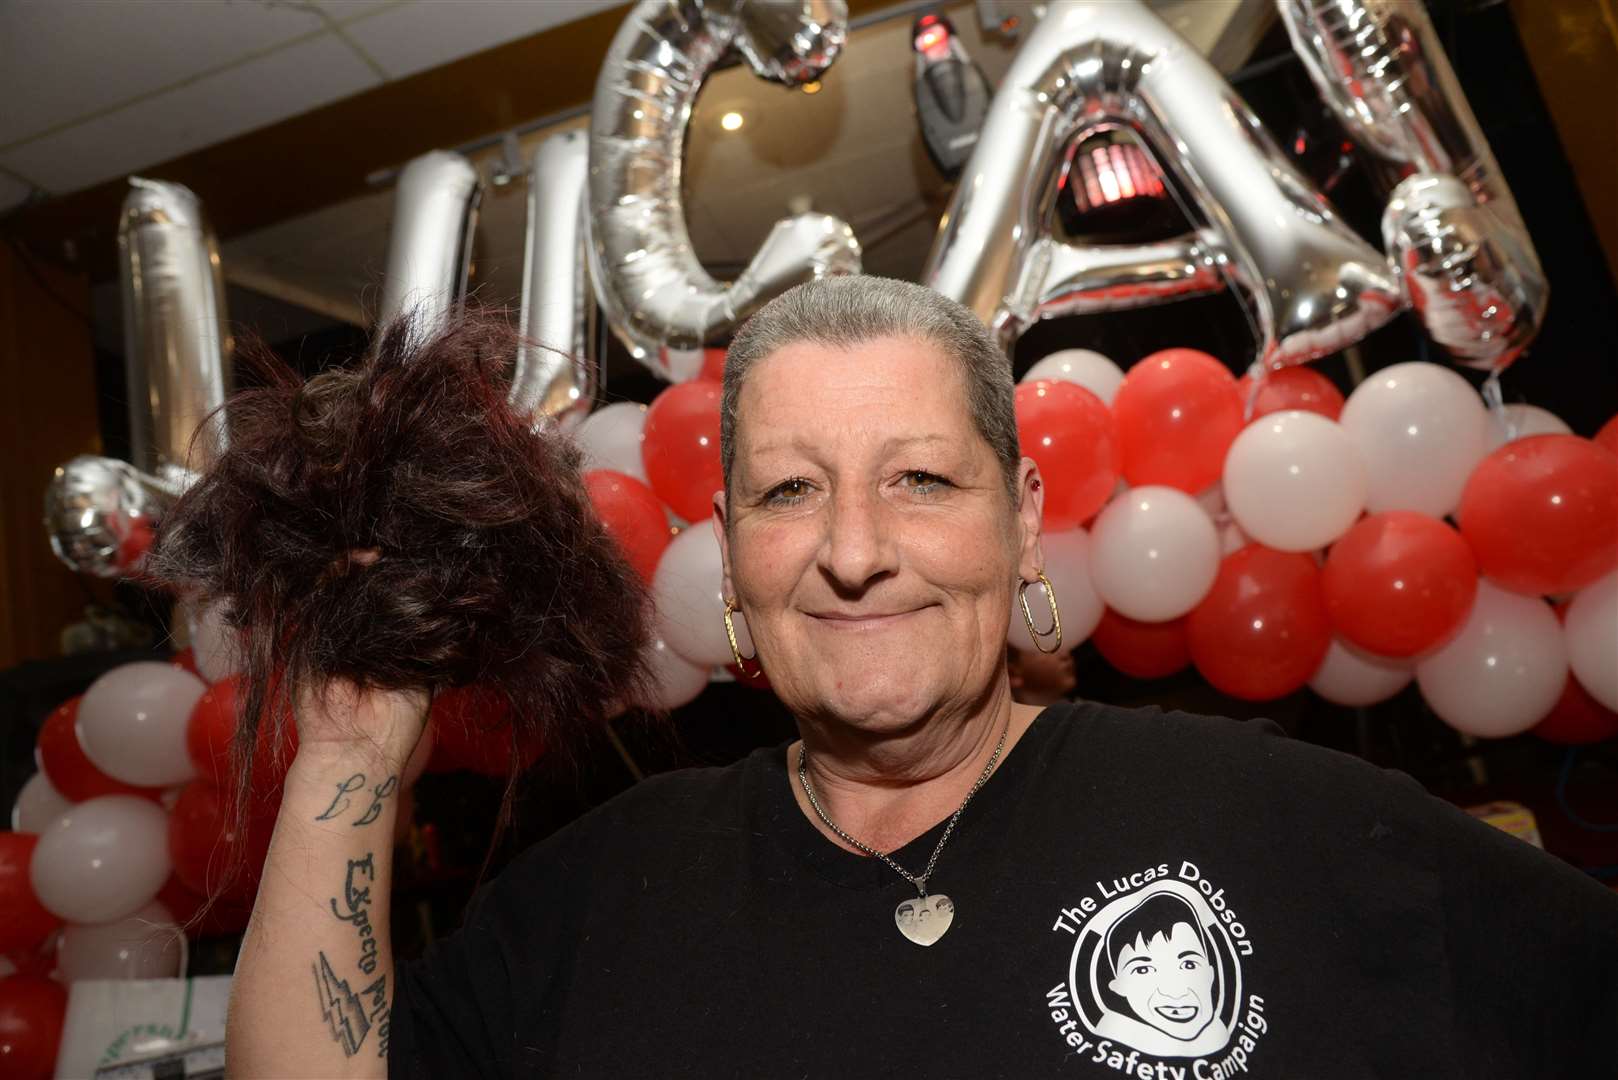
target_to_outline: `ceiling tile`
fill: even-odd
[[[50,2],[0,2],[0,101],[0,149],[30,136],[116,106],[137,97],[324,28],[320,14],[294,5],[242,0],[179,3],[174,0],[84,0]]]
[[[622,0],[546,0],[542,2],[511,0],[412,0],[344,23],[344,32],[394,79],[410,75],[611,7]],[[335,12],[337,6],[327,2],[326,9]]]
[[[340,39],[327,34],[257,58],[52,135],[0,153],[0,164],[30,177],[53,192],[67,192],[146,167],[347,96],[376,84],[378,79]],[[280,165],[295,169],[295,161]]]

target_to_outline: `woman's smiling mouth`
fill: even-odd
[[[846,631],[876,629],[886,627],[926,609],[929,605],[900,611],[856,612],[832,610],[805,612],[813,619],[827,628]]]

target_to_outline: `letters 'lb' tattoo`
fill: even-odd
[[[338,784],[333,800],[326,810],[313,820],[324,821],[336,819],[350,808],[353,802],[351,796],[367,786],[367,776],[363,773],[355,773]],[[380,816],[385,800],[397,791],[399,783],[397,775],[387,777],[383,782],[371,788],[372,800],[360,818],[352,823],[355,828],[371,824]]]

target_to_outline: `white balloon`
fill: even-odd
[[[1583,588],[1575,595],[1566,613],[1564,636],[1573,674],[1590,695],[1610,709],[1618,711],[1618,570]]]
[[[187,618],[197,670],[208,683],[214,683],[240,671],[244,667],[238,632],[226,622],[224,601],[217,601],[198,610],[188,609]]]
[[[1414,665],[1410,661],[1378,656],[1364,651],[1334,636],[1319,668],[1309,682],[1309,686],[1322,698],[1340,705],[1358,707],[1379,703],[1395,695],[1414,679]]]
[[[1491,412],[1487,424],[1486,454],[1511,441],[1536,435],[1551,434],[1573,434],[1570,426],[1559,417],[1547,410],[1530,404],[1517,403],[1504,406],[1504,416]]]
[[[1417,662],[1417,679],[1426,701],[1445,722],[1460,731],[1480,737],[1504,737],[1527,730],[1544,718],[1562,695],[1568,671],[1567,651],[1556,615],[1544,601],[1503,590],[1480,580],[1473,608],[1458,634],[1445,646]]]
[[[136,795],[101,796],[76,805],[59,819],[58,825],[41,835],[30,860],[30,881],[41,904],[68,922],[92,924],[110,922],[132,914],[153,899],[172,871],[167,842],[167,816],[157,804]]]
[[[1149,622],[1166,621],[1187,613],[1205,597],[1219,572],[1221,541],[1212,520],[1191,495],[1163,485],[1138,486],[1113,500],[1098,516],[1091,533],[1091,576],[1097,590],[1107,606],[1132,619]]]
[[[647,478],[642,455],[642,447],[647,405],[630,402],[619,402],[604,406],[587,416],[572,435],[583,452],[582,470],[607,469],[626,474],[647,483]]]
[[[1070,650],[1085,641],[1099,624],[1105,605],[1096,591],[1090,575],[1090,538],[1082,527],[1061,532],[1045,534],[1041,539],[1045,560],[1044,571],[1055,592],[1062,625],[1062,650]],[[1013,592],[1007,643],[1021,650],[1034,650],[1037,646],[1028,631],[1021,603]],[[1048,603],[1043,584],[1035,582],[1027,591],[1028,602],[1039,630],[1050,629]]]
[[[1414,362],[1394,365],[1370,375],[1349,395],[1338,421],[1358,446],[1368,482],[1367,509],[1373,513],[1404,508],[1443,518],[1457,507],[1466,481],[1487,450],[1488,415],[1479,396],[1460,374],[1435,364]]]
[[[197,774],[187,749],[186,733],[192,709],[208,687],[190,672],[163,662],[141,661],[118,666],[99,677],[86,692],[77,712],[76,729],[81,747],[94,765],[109,776],[136,785],[156,787],[182,784]]]
[[[11,818],[11,829],[16,832],[42,834],[72,807],[73,803],[55,789],[42,769],[29,778],[20,791],[13,808]]]
[[[1366,473],[1353,440],[1336,422],[1309,411],[1289,410],[1266,415],[1244,428],[1231,445],[1225,460],[1222,485],[1231,514],[1246,533],[1259,543],[1281,551],[1298,552],[1320,549],[1339,537],[1356,521],[1365,507],[1367,491]]]
[[[1110,407],[1117,391],[1124,378],[1124,373],[1115,363],[1102,354],[1087,349],[1066,349],[1051,354],[1036,362],[1020,380],[1025,383],[1043,379],[1069,381],[1088,389]]]
[[[172,978],[182,973],[186,952],[185,935],[166,906],[155,900],[122,919],[95,925],[70,925],[64,928],[57,945],[57,969],[67,982],[92,979],[118,980]]]
[[[664,551],[653,579],[652,595],[656,614],[655,634],[688,663],[704,668],[734,662],[723,621],[724,606],[722,562],[717,539],[708,521],[683,530]],[[739,611],[733,618],[743,656],[754,655],[744,616]]]
[[[673,650],[661,638],[654,638],[647,647],[646,656],[650,685],[643,699],[637,703],[651,709],[671,710],[684,705],[697,698],[709,682],[709,670],[690,663]]]

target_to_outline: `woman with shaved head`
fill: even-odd
[[[272,643],[328,624],[276,618],[318,588],[366,589],[367,575],[399,574],[356,609],[300,609],[359,634],[337,611],[392,612],[380,651],[390,676],[364,684],[322,655],[298,671],[299,744],[234,988],[228,1049],[232,1074],[285,1076],[1206,1077],[1557,1077],[1618,1075],[1618,899],[1590,878],[1429,798],[1416,784],[1345,756],[1287,740],[1271,725],[1091,704],[1026,706],[1013,701],[1005,644],[1008,617],[1043,574],[1041,473],[1018,446],[1010,368],[988,332],[962,307],[914,284],[853,276],[804,284],[764,306],[741,330],[727,353],[723,397],[723,479],[711,520],[723,553],[726,621],[797,721],[800,738],[730,765],[651,778],[525,853],[476,897],[460,932],[396,967],[388,943],[393,797],[331,811],[353,775],[372,793],[410,759],[437,688],[524,661],[497,605],[512,604],[537,649],[550,651],[549,699],[527,682],[520,723],[598,695],[597,714],[627,689],[614,683],[625,632],[643,636],[642,599],[632,584],[578,512],[577,481],[559,470],[459,540],[452,512],[434,547],[372,529],[362,514],[326,539],[320,567],[348,549],[380,552],[323,584],[313,569],[240,620],[251,641]],[[417,498],[478,500],[504,482],[471,445],[442,445],[430,458],[314,454],[345,507],[393,478],[399,498],[369,503],[386,523]],[[1058,579],[1048,608],[1035,593],[1025,619],[1041,648],[1061,649]],[[548,560],[476,562],[511,527],[529,544],[552,538]],[[481,638],[456,622],[457,588],[481,595]],[[431,404],[389,415],[397,432],[447,419]],[[461,326],[422,346],[400,372],[450,353]],[[586,606],[543,607],[574,574],[588,585]],[[504,445],[549,460],[552,435],[512,433]],[[286,474],[271,471],[259,491],[298,503]],[[467,491],[443,486],[464,473],[497,486]],[[356,400],[387,401],[388,386],[374,380]]]

